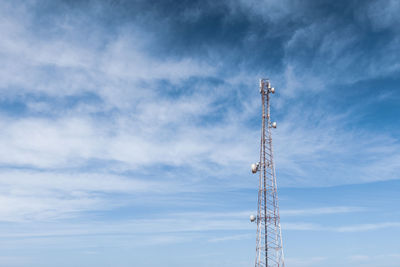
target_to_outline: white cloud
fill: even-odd
[[[353,255],[349,257],[349,260],[351,261],[360,262],[358,261],[362,262],[365,262],[370,260],[370,256],[366,255]]]
[[[392,0],[384,0],[386,1],[378,0],[374,0],[369,3],[362,11],[363,11],[359,16],[363,15],[367,17],[372,26],[375,31],[387,30],[386,29],[398,30],[397,24],[399,23],[399,18],[397,15],[400,10],[400,5],[398,1]]]
[[[267,21],[275,23],[283,23],[287,22],[287,17],[290,16],[293,20],[301,17],[299,10],[303,8],[300,1],[289,1],[285,0],[281,1],[271,0],[263,0],[259,1],[251,0],[241,0],[239,1],[227,1],[231,7],[233,11],[237,10],[237,9],[241,10],[245,9],[254,14],[258,15],[257,18],[263,19],[266,23]]]
[[[363,224],[359,224],[344,226],[327,226],[311,223],[305,223],[301,222],[295,223],[292,222],[288,223],[284,223],[282,228],[286,230],[303,231],[326,231],[344,233],[351,233],[360,232],[371,231],[389,228],[400,228],[400,222],[387,222],[379,223]]]
[[[3,118],[0,122],[1,126],[4,130],[0,136],[0,163],[8,165],[14,165],[51,168],[71,165],[78,166],[84,161],[96,155],[102,155],[104,150],[103,141],[105,134],[94,128],[92,122],[83,118],[67,118],[59,120],[49,119],[39,119],[33,118],[12,120],[9,118]]]
[[[53,96],[73,95],[83,91],[91,91],[100,95],[108,104],[120,106],[128,100],[132,100],[143,94],[143,89],[137,83],[149,83],[164,79],[174,82],[193,76],[211,75],[215,72],[215,68],[205,62],[190,58],[176,59],[168,59],[150,56],[146,51],[149,45],[148,41],[152,38],[150,33],[145,34],[142,30],[120,28],[117,32],[116,37],[111,40],[105,38],[106,33],[98,29],[85,34],[88,21],[75,18],[68,21],[68,27],[62,27],[58,25],[58,37],[54,38],[50,33],[44,37],[32,30],[32,16],[23,7],[19,7],[10,14],[9,9],[14,8],[2,3],[2,19],[0,23],[0,32],[2,36],[2,42],[0,48],[3,59],[3,67],[0,72],[2,93],[14,95],[33,93],[39,94],[43,93]],[[76,40],[77,36],[87,34],[91,35],[85,40]],[[13,92],[5,92],[4,88],[15,88]]]
[[[285,216],[300,216],[319,215],[335,214],[342,213],[347,213],[360,212],[365,210],[365,208],[359,207],[347,207],[344,206],[340,207],[324,207],[320,208],[304,209],[284,210],[281,211],[281,215]]]
[[[128,205],[133,200],[126,200],[122,201],[117,197],[125,194],[136,195],[153,193],[154,194],[169,194],[177,192],[181,190],[172,182],[160,181],[156,182],[127,176],[115,175],[103,173],[67,173],[28,171],[21,170],[19,171],[1,171],[0,174],[1,195],[0,200],[1,205],[0,210],[0,221],[9,221],[13,222],[24,221],[44,221],[79,216],[82,212],[98,210],[107,210],[115,207]],[[109,197],[114,195],[114,199]]]
[[[204,192],[208,194],[232,189],[256,187],[247,166],[258,157],[259,129],[253,127],[253,120],[259,120],[260,103],[257,86],[258,73],[244,70],[233,77],[219,75],[221,65],[209,58],[186,57],[166,58],[150,54],[158,37],[133,25],[118,29],[112,38],[94,25],[95,31],[88,31],[85,20],[76,20],[74,14],[64,21],[56,21],[57,35],[37,33],[27,10],[2,3],[0,24],[2,67],[0,71],[0,99],[24,102],[27,106],[27,114],[0,117],[0,231],[7,241],[2,244],[3,248],[20,248],[20,244],[51,246],[69,238],[79,247],[89,250],[99,236],[112,240],[110,246],[151,246],[204,239],[210,242],[251,239],[256,229],[248,220],[250,211],[228,212],[178,212],[192,207],[192,196],[181,199],[179,193]],[[274,132],[274,144],[279,186],[322,186],[398,179],[400,156],[399,140],[385,132],[378,134],[347,126],[352,124],[358,107],[333,115],[323,107],[303,104],[303,99],[297,97],[300,93],[321,94],[334,83],[353,83],[363,79],[391,73],[399,69],[395,55],[400,39],[394,39],[381,49],[390,52],[372,65],[368,61],[358,62],[358,53],[348,53],[350,47],[359,41],[355,29],[349,27],[333,29],[329,22],[313,23],[296,31],[285,47],[285,56],[281,73],[273,72],[271,79],[278,88],[273,100],[273,115],[285,113]],[[289,6],[287,1],[240,1],[231,5],[232,9],[245,7],[273,24],[280,23],[289,16],[295,20],[300,18],[299,0]],[[351,233],[400,227],[398,222],[367,223],[358,225],[333,226],[303,222],[288,221],[283,224],[284,231],[324,231],[338,233]],[[363,212],[363,207],[334,206],[281,211],[282,217],[309,216]],[[299,44],[309,48],[317,47],[314,68],[305,68],[297,59]],[[110,212],[122,206],[132,208],[133,212],[120,220],[108,214],[96,221],[88,211]],[[287,259],[291,266],[321,266],[326,257]],[[79,96],[91,93],[97,101],[77,101],[76,105],[62,104],[66,96]],[[155,213],[145,207],[173,202],[175,213]],[[220,85],[201,84],[188,79],[209,76],[219,79]],[[395,21],[393,15],[374,22],[376,29],[383,29]],[[349,73],[349,68],[358,63],[367,66],[365,73]],[[211,238],[205,232],[241,232],[254,231],[253,234],[224,234]],[[166,87],[172,85],[178,92],[182,86],[187,90],[182,95]],[[195,20],[202,10],[195,10],[188,18]],[[253,91],[237,89],[250,84]],[[11,262],[15,259],[0,257],[0,261]],[[319,66],[329,63],[329,71]],[[356,256],[350,259],[362,261],[362,256]]]
[[[218,242],[222,242],[236,240],[240,240],[245,239],[254,238],[254,236],[249,234],[243,234],[241,235],[233,235],[210,239],[209,242],[215,243]]]
[[[388,228],[399,228],[400,226],[400,222],[386,222],[382,223],[378,223],[364,224],[349,226],[345,226],[336,228],[335,231],[340,232],[359,232],[376,230]]]
[[[326,261],[328,259],[325,257],[320,257],[302,258],[290,258],[290,257],[285,259],[285,263],[291,266],[298,267],[305,266],[303,267],[312,266],[321,266],[322,262]]]
[[[69,27],[61,27],[61,38],[40,38],[28,30],[29,16],[21,21],[8,15],[5,8],[1,30],[4,38],[3,53],[8,56],[3,71],[2,88],[15,87],[15,92],[3,91],[3,98],[38,92],[57,97],[91,91],[100,97],[102,103],[81,103],[74,107],[57,108],[46,102],[28,101],[29,111],[54,114],[57,118],[39,119],[29,117],[16,120],[4,117],[0,123],[5,130],[0,137],[0,160],[3,164],[47,168],[67,168],[81,166],[93,159],[113,161],[124,164],[126,168],[136,169],[153,164],[164,164],[206,170],[213,164],[221,167],[217,173],[214,167],[208,174],[227,176],[232,173],[241,174],[251,158],[257,158],[258,130],[249,129],[247,123],[257,115],[259,104],[256,81],[252,98],[240,98],[242,110],[224,105],[225,109],[221,111],[215,103],[223,100],[243,81],[236,77],[226,79],[227,84],[210,89],[195,85],[188,88],[196,93],[169,99],[161,92],[154,89],[153,81],[165,79],[179,86],[181,80],[194,76],[215,75],[215,68],[197,58],[165,59],[151,56],[146,52],[154,40],[152,35],[136,29],[129,30],[121,28],[113,41],[102,40],[102,31],[96,31],[86,42],[76,42],[73,32],[80,29],[82,21],[70,22]],[[329,185],[395,179],[397,155],[390,149],[398,146],[397,141],[385,135],[376,136],[368,133],[345,131],[340,127],[352,114],[331,117],[327,114],[313,115],[323,110],[303,107],[287,111],[292,114],[279,123],[279,128],[274,136],[278,173],[284,173],[288,180],[279,181],[281,185]],[[281,99],[276,100],[280,109],[287,108],[285,99],[294,95],[299,90],[324,88],[327,84],[325,77],[316,77],[307,71],[299,72],[296,63],[289,60],[282,80]],[[347,28],[341,31],[333,31],[325,37],[319,53],[332,59],[337,58],[354,42],[351,29]],[[297,43],[319,37],[329,23],[321,25],[315,24],[297,31],[287,46],[286,50],[296,50]],[[365,151],[366,161],[357,167],[355,172],[346,171],[347,162],[355,158],[360,148]],[[208,126],[200,121],[202,117],[222,113],[223,117],[218,124]],[[99,120],[89,114],[100,112],[112,114],[109,120]],[[308,170],[314,167],[320,171],[321,179],[316,180]],[[381,160],[370,162],[378,148],[381,152]],[[267,3],[280,11],[281,3]],[[53,71],[44,71],[41,67],[51,67]],[[95,44],[93,40],[104,43],[104,47]],[[248,82],[247,75],[243,74],[239,77]],[[350,38],[336,38],[342,34]],[[25,11],[21,9],[17,15],[22,15]],[[243,185],[239,180],[235,183]]]
[[[293,185],[300,184],[312,186],[317,185],[333,185],[353,183],[361,183],[394,179],[398,179],[398,157],[399,145],[398,140],[387,133],[380,133],[370,132],[359,129],[346,130],[352,122],[357,121],[357,108],[353,106],[354,110],[349,109],[346,113],[331,115],[321,109],[317,108],[312,112],[301,107],[289,108],[289,114],[279,125],[274,136],[276,157],[277,173],[289,178],[284,182],[289,182]],[[308,170],[314,169],[312,173]]]
[[[250,181],[242,179],[250,162],[257,158],[258,150],[259,130],[249,127],[249,121],[258,118],[259,104],[256,81],[253,74],[242,73],[236,77],[225,77],[225,84],[210,88],[195,83],[188,88],[194,92],[171,99],[155,85],[155,80],[165,80],[179,87],[185,79],[195,76],[215,75],[217,70],[211,64],[196,58],[167,59],[151,56],[146,48],[151,45],[152,36],[137,30],[128,31],[122,27],[113,41],[102,40],[102,32],[94,32],[91,40],[77,43],[72,32],[79,31],[79,20],[62,29],[60,38],[41,38],[29,29],[30,17],[18,21],[25,11],[20,9],[14,17],[6,13],[9,7],[3,10],[0,28],[4,41],[0,45],[4,59],[4,67],[0,72],[1,98],[26,97],[28,112],[41,112],[51,116],[38,118],[27,115],[21,118],[0,117],[0,162],[3,166],[45,169],[45,172],[22,171],[1,173],[1,180],[7,193],[1,200],[4,205],[0,211],[4,221],[37,220],[67,216],[90,210],[107,209],[115,203],[103,194],[119,194],[156,191],[167,184],[172,193],[176,189],[176,181],[196,182],[197,188],[207,188],[207,178],[229,179],[229,187],[250,187]],[[331,116],[323,109],[303,106],[287,107],[287,100],[292,98],[301,90],[319,91],[324,89],[333,81],[300,69],[298,63],[287,58],[284,73],[276,75],[275,80],[282,79],[280,93],[273,105],[277,112],[286,109],[287,116],[283,118],[274,134],[277,170],[280,185],[309,186],[324,186],[351,183],[358,183],[399,178],[399,141],[385,133],[378,135],[360,130],[343,130],[343,124],[350,123],[354,111]],[[111,170],[137,171],[165,165],[186,169],[177,174],[169,174],[164,184],[140,174],[139,179],[128,179],[122,175],[105,173],[71,174],[72,170],[84,167],[96,160],[109,163]],[[337,58],[342,58],[338,68],[351,64],[351,57],[341,57],[355,41],[351,27],[324,35],[318,54],[333,63]],[[285,48],[289,52],[296,50],[299,43],[306,41],[311,48],[329,23],[323,25],[315,24],[296,32]],[[99,103],[80,103],[73,107],[57,108],[51,101],[69,95],[78,95],[85,92],[92,92],[100,98]],[[358,211],[356,207],[330,207],[317,209],[281,211],[283,216],[294,216],[342,213]],[[254,93],[242,95],[235,88],[254,79]],[[239,107],[232,107],[225,103],[230,94],[238,94]],[[289,229],[309,230],[323,228],[315,225],[288,225]],[[218,123],[203,123],[202,117],[221,114]],[[28,99],[27,94],[45,95],[49,100]],[[281,3],[271,3],[272,8],[286,12]],[[103,112],[110,116],[105,119],[90,115]],[[335,231],[352,231],[352,228],[343,227]],[[93,40],[104,43],[104,48],[94,44]],[[286,14],[277,12],[274,20]],[[374,226],[363,225],[366,230]],[[350,171],[348,162],[353,162]]]
[[[390,253],[384,254],[376,254],[373,253],[368,255],[363,254],[349,255],[348,260],[352,266],[372,266],[377,266],[382,265],[386,266],[395,267],[397,263],[400,258],[400,254],[395,254],[397,253],[391,254]]]

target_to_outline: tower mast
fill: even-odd
[[[276,178],[273,155],[272,138],[271,130],[276,127],[276,122],[271,122],[270,115],[270,96],[276,91],[271,86],[268,79],[260,79],[260,91],[262,102],[262,124],[260,150],[260,162],[252,165],[252,173],[259,172],[258,208],[257,217],[251,216],[252,221],[256,220],[257,226],[257,232],[256,255],[255,267],[284,267],[284,259],[278,202]]]

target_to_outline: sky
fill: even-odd
[[[76,1],[46,0],[0,1],[0,266],[65,267],[69,266],[124,267],[182,266],[205,267],[242,267],[254,265],[257,226],[249,221],[249,215],[256,212],[258,177],[251,174],[250,165],[258,160],[261,119],[261,104],[258,85],[260,78],[269,78],[276,91],[271,100],[271,116],[278,126],[273,136],[285,262],[288,267],[338,266],[365,267],[400,267],[400,39],[400,2],[395,0],[345,1],[301,0],[132,0]]]

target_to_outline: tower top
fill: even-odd
[[[263,94],[271,93],[274,94],[275,92],[275,88],[271,87],[271,84],[269,79],[265,78],[264,79],[260,79],[260,93]]]

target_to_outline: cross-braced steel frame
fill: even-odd
[[[277,125],[271,122],[270,117],[270,97],[274,90],[271,86],[268,79],[260,79],[260,90],[262,101],[262,123],[260,151],[259,174],[258,206],[257,219],[257,233],[256,256],[255,267],[285,267],[282,241],[278,201],[276,180],[273,153],[271,129]]]

